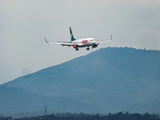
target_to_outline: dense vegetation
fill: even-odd
[[[142,114],[147,112],[150,113],[160,113],[160,51],[152,50],[142,50],[131,48],[112,48],[108,47],[108,48],[101,49],[93,52],[87,55],[79,57],[61,64],[49,67],[31,74],[24,76],[18,78],[0,86],[0,108],[3,108],[2,114],[7,113],[13,114],[18,113],[24,109],[25,111],[29,112],[42,110],[44,106],[48,106],[48,109],[53,112],[62,112],[60,111],[68,112],[68,108],[70,113],[80,113],[81,111],[85,113],[116,113],[120,111],[124,112],[128,111],[132,113],[138,113]]]
[[[75,114],[68,113],[54,114],[42,116],[32,117],[28,118],[30,117],[28,117],[16,119],[13,120],[160,120],[160,116],[155,114],[151,114],[153,115],[147,113],[142,115],[140,114],[134,113],[136,114],[131,114],[127,112],[125,114],[121,112],[114,114],[109,113],[108,115],[101,115],[97,113],[96,115],[90,114],[78,113],[80,114],[74,113]],[[0,120],[10,120],[13,118],[9,117],[5,118],[6,117],[1,117]]]

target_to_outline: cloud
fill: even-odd
[[[152,6],[150,5],[154,5],[156,6],[160,5],[160,1],[158,0],[152,0],[154,1],[148,0],[93,0],[95,1],[91,0],[75,0],[77,1],[73,0],[68,0],[69,3],[74,4],[85,7],[104,7],[108,4],[129,4],[127,3],[132,4],[147,5]]]
[[[72,47],[71,48],[53,45],[49,45],[44,42],[44,36],[50,41],[54,41],[63,40],[70,41],[69,31],[68,27],[72,27],[73,33],[76,38],[90,37],[94,37],[98,41],[103,41],[110,38],[111,33],[113,36],[113,41],[107,44],[101,45],[100,44],[99,48],[104,47],[111,46],[117,47],[122,46],[122,47],[126,46],[138,48],[155,49],[160,49],[160,43],[156,41],[159,40],[160,36],[159,34],[160,30],[160,13],[159,15],[160,7],[159,9],[160,1],[156,0],[150,2],[147,0],[102,0],[64,0],[40,0],[0,0],[0,40],[0,64],[12,66],[12,70],[18,69],[16,74],[14,70],[14,72],[17,76],[22,74],[21,72],[24,68],[28,68],[34,72],[40,69],[64,62],[79,56],[87,54],[94,50],[88,51],[81,49],[77,53]]]

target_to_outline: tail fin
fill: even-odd
[[[76,40],[73,35],[72,32],[71,27],[69,27],[70,31],[71,42],[75,40]]]

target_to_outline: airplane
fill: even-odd
[[[49,43],[45,37],[45,39],[46,43],[53,44],[58,44],[64,46],[69,46],[67,47],[73,46],[73,48],[77,51],[78,51],[80,47],[87,47],[86,50],[90,50],[89,46],[90,47],[91,45],[92,49],[97,47],[100,43],[110,42],[112,40],[112,36],[111,34],[111,39],[109,40],[104,41],[100,42],[96,42],[94,38],[90,38],[76,39],[74,38],[71,27],[69,27],[71,40],[70,42],[64,41],[50,42]]]

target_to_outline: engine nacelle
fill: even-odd
[[[79,50],[78,46],[79,47],[76,43],[75,45],[74,43],[73,47],[73,49],[74,47],[77,52]]]
[[[73,48],[78,48],[78,46],[79,45],[75,44],[74,43]]]
[[[96,48],[98,45],[97,44],[93,44],[92,47],[92,48]]]

